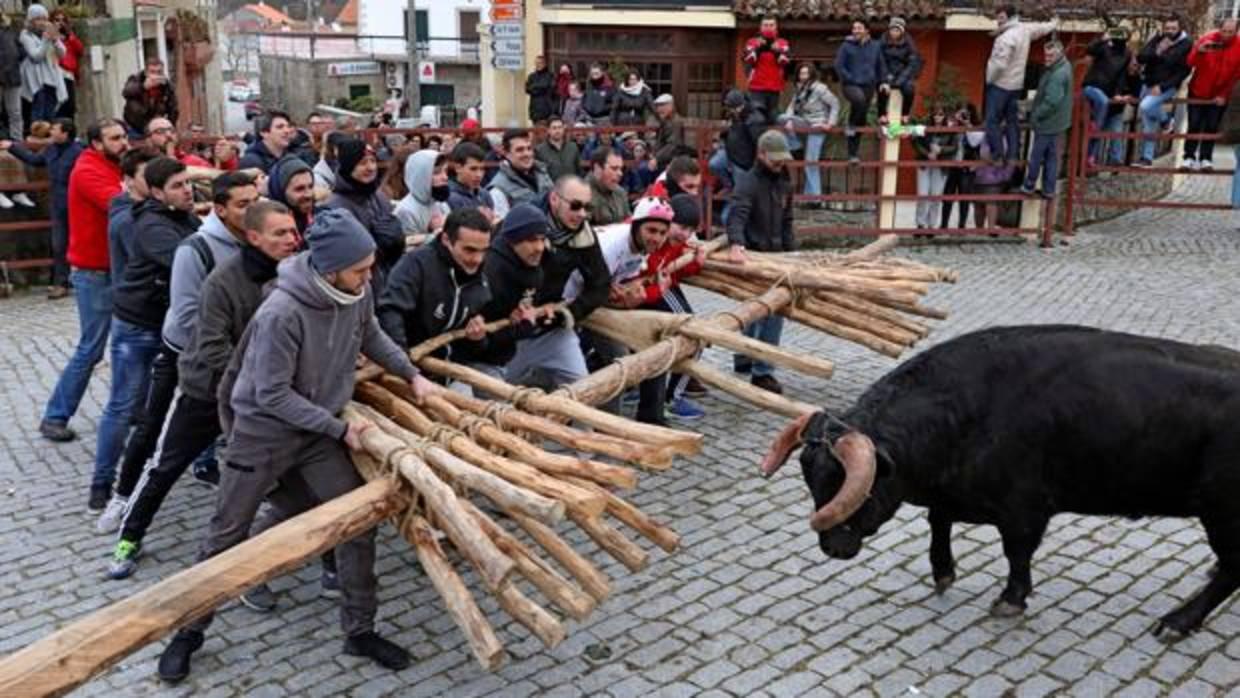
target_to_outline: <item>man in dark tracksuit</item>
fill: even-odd
[[[727,224],[727,234],[731,244],[730,257],[733,262],[744,263],[746,246],[766,252],[795,250],[792,226],[792,186],[784,163],[791,158],[786,138],[779,131],[767,131],[759,139],[754,169],[738,178],[733,194],[733,210]],[[778,394],[783,392],[771,365],[737,354],[734,358],[734,369],[741,373],[751,373],[751,384]],[[747,336],[778,346],[782,330],[782,316],[771,314],[747,326],[744,331]]]
[[[386,287],[377,304],[377,314],[381,327],[400,346],[407,349],[445,332],[465,327],[468,336],[437,351],[434,355],[460,363],[468,363],[478,356],[486,341],[484,322],[480,312],[492,296],[482,267],[490,241],[490,222],[478,209],[460,209],[450,213],[445,221],[443,231],[421,247],[404,255],[389,274]]]
[[[68,245],[68,186],[69,176],[78,157],[84,150],[82,143],[76,140],[76,127],[72,119],[61,118],[54,121],[51,130],[52,142],[36,153],[28,149],[20,142],[0,141],[0,150],[6,149],[14,156],[28,165],[47,168],[50,182],[50,216],[52,227],[51,246],[54,260],[52,284],[48,291],[48,297],[53,300],[67,296],[69,267],[66,257]]]
[[[516,352],[518,340],[532,335],[540,315],[534,304],[535,296],[543,283],[542,258],[547,245],[549,223],[544,213],[533,204],[519,204],[508,213],[487,255],[483,270],[491,290],[491,300],[481,313],[487,322],[508,318],[512,321],[509,327],[488,334],[479,369],[499,377]]]
[[[178,362],[180,396],[168,420],[157,465],[147,470],[125,515],[108,575],[112,579],[126,578],[134,572],[144,537],[155,515],[176,481],[199,453],[214,442],[221,433],[216,395],[220,379],[245,328],[262,300],[264,286],[275,277],[277,263],[295,252],[298,235],[291,213],[284,205],[271,200],[249,205],[244,223],[246,242],[239,252],[216,267],[202,285],[195,326]]]
[[[221,420],[228,442],[215,513],[198,557],[202,562],[245,540],[260,504],[267,497],[284,515],[293,516],[363,485],[346,449],[359,448],[362,428],[337,416],[352,396],[356,361],[359,350],[388,371],[409,380],[419,401],[433,387],[416,370],[405,353],[383,333],[376,319],[369,285],[376,247],[372,237],[349,211],[334,209],[319,214],[308,232],[309,251],[297,254],[280,264],[275,286],[246,329],[220,384],[220,396],[230,398],[227,410],[221,405]],[[344,653],[370,657],[386,668],[403,669],[410,663],[406,651],[373,632],[378,603],[374,571],[375,535],[372,529],[336,547],[342,591],[342,624],[346,637]],[[167,682],[177,682],[189,675],[191,654],[202,646],[210,614],[179,630],[160,657],[159,674]]]

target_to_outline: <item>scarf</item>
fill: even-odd
[[[634,86],[630,86],[626,84],[621,86],[619,89],[627,95],[635,97],[640,96],[642,92],[646,90],[647,86],[644,82],[639,80],[638,84]]]
[[[262,284],[276,277],[278,261],[273,259],[257,248],[250,245],[243,245],[241,249],[241,263],[246,277],[255,282]]]
[[[361,292],[355,295],[339,290],[331,284],[320,274],[314,273],[313,278],[316,285],[327,294],[330,299],[338,305],[345,306],[350,306],[362,300],[366,294],[366,287],[364,286]]]

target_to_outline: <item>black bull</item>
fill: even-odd
[[[935,585],[942,592],[956,579],[949,534],[953,521],[997,526],[1009,567],[1009,579],[991,611],[999,616],[1022,613],[1032,586],[1029,564],[1052,515],[1062,512],[1094,515],[1199,517],[1219,563],[1211,580],[1182,606],[1163,616],[1153,632],[1173,638],[1193,632],[1240,584],[1240,352],[1074,326],[1018,326],[983,330],[943,343],[907,361],[869,388],[850,410],[835,417],[822,411],[796,420],[777,439],[762,465],[768,476],[803,442],[802,469],[817,510],[810,521],[827,556],[848,560],[906,502],[928,508],[931,531],[930,559]]]

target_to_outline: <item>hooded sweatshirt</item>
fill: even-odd
[[[309,215],[303,214],[292,206],[287,199],[286,192],[289,180],[301,172],[310,171],[310,167],[300,158],[288,156],[282,159],[273,166],[268,174],[268,197],[287,206],[293,211],[293,215],[299,234],[303,237],[313,218],[313,212]]]
[[[1014,16],[998,27],[992,51],[987,63],[986,72],[986,83],[1011,91],[1023,90],[1029,50],[1032,42],[1049,34],[1057,28],[1057,22],[1037,23],[1024,23]]]
[[[359,301],[345,305],[331,298],[319,282],[322,278],[311,266],[309,252],[300,253],[280,263],[274,289],[261,305],[242,336],[220,386],[220,396],[229,398],[230,409],[224,417],[231,425],[233,435],[245,435],[244,443],[262,443],[273,449],[307,432],[341,440],[346,432],[346,423],[337,416],[353,394],[355,365],[359,351],[402,379],[411,380],[417,372],[407,356],[383,333],[375,317],[373,296],[367,287]],[[233,440],[228,455],[230,463],[253,467],[265,465],[271,454],[265,449],[241,450]]]
[[[186,239],[177,249],[173,260],[170,287],[170,306],[162,327],[162,336],[165,344],[180,353],[189,344],[197,317],[203,282],[212,270],[238,254],[242,244],[213,211],[203,220],[198,232]],[[200,239],[209,251],[209,260],[203,253],[193,240]]]
[[[160,331],[170,303],[170,281],[174,256],[181,242],[197,231],[202,223],[192,213],[173,209],[153,197],[133,205],[134,228],[130,254],[120,278],[113,280],[113,311],[116,318],[145,329]]]
[[[1232,37],[1229,42],[1224,42],[1221,32],[1216,30],[1203,35],[1193,47],[1187,58],[1187,64],[1195,70],[1189,86],[1189,94],[1191,98],[1206,99],[1227,98],[1240,77],[1240,37]]]
[[[446,202],[435,201],[432,195],[432,185],[434,166],[441,154],[433,150],[421,150],[411,155],[406,161],[404,171],[404,180],[409,193],[396,204],[395,215],[406,234],[423,234],[430,233],[430,222],[436,212],[446,215],[450,212]]]

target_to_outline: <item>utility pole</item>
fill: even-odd
[[[406,93],[410,117],[417,119],[420,115],[420,76],[418,66],[419,60],[417,34],[417,0],[408,0],[406,31],[407,57],[408,63],[406,77],[407,88]]]

